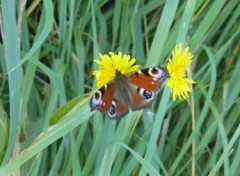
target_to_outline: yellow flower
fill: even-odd
[[[184,49],[182,48],[182,44],[180,43],[173,49],[172,54],[172,59],[168,58],[169,62],[167,66],[167,69],[170,77],[167,83],[167,84],[171,89],[172,94],[172,98],[175,102],[177,95],[180,99],[184,98],[185,99],[187,98],[189,93],[192,91],[190,85],[191,84],[196,83],[191,79],[187,78],[186,72],[188,68],[192,61],[193,55],[189,52],[189,48],[188,47]]]
[[[98,65],[99,63],[99,70],[92,71],[94,72],[92,73],[96,76],[97,82],[97,86],[98,90],[100,88],[107,83],[115,78],[116,70],[118,70],[122,74],[124,75],[134,71],[136,71],[138,70],[140,66],[139,65],[135,65],[136,60],[135,58],[131,58],[130,55],[124,54],[123,56],[122,52],[118,52],[118,54],[114,54],[113,52],[109,52],[108,54],[100,55],[101,60],[94,60]]]

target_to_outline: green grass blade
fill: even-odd
[[[37,50],[41,47],[43,43],[46,39],[52,27],[53,21],[53,6],[52,1],[48,0],[43,0],[44,4],[43,2],[45,8],[46,16],[47,17],[45,21],[45,25],[41,33],[29,52],[27,53],[17,65],[10,70],[8,71],[11,72],[19,67],[25,62],[30,59]]]
[[[166,40],[168,35],[168,33],[172,24],[174,17],[179,1],[173,0],[169,0],[168,2],[167,0],[163,10],[160,21],[159,22],[156,31],[154,35],[153,42],[152,42],[149,54],[148,59],[145,65],[148,66],[154,66],[159,65],[160,60],[159,59],[160,56],[164,46]]]
[[[216,63],[214,62],[214,58],[212,53],[211,52],[208,47],[203,46],[206,51],[207,52],[210,64],[211,74],[211,80],[209,88],[207,97],[203,109],[202,107],[202,111],[196,124],[196,128],[195,129],[188,139],[178,156],[173,163],[170,169],[170,174],[173,174],[177,168],[177,167],[183,156],[189,148],[191,144],[192,140],[200,129],[201,126],[203,122],[206,117],[207,112],[211,101],[215,86],[216,82]]]
[[[28,160],[38,153],[40,152],[49,145],[55,141],[69,132],[76,127],[81,124],[89,118],[92,114],[93,113],[89,113],[89,108],[88,104],[86,104],[82,105],[83,101],[79,102],[79,105],[77,105],[66,115],[66,119],[59,123],[45,130],[32,144],[23,151],[20,154],[20,155],[15,158],[10,162],[6,164],[2,167],[0,169],[0,175],[9,175],[12,173]],[[77,107],[80,105],[82,107]],[[81,116],[81,118],[78,117]]]
[[[223,162],[224,158],[228,155],[229,155],[229,151],[230,153],[235,142],[237,142],[239,140],[240,132],[240,125],[239,125],[236,130],[228,144],[220,157],[218,161],[209,174],[209,176],[213,176],[217,174],[216,173],[219,169]]]
[[[18,141],[17,133],[18,133],[19,118],[20,102],[20,97],[21,75],[20,68],[17,69],[12,72],[9,72],[12,69],[17,65],[19,64],[20,60],[20,54],[18,41],[17,36],[17,29],[15,11],[15,2],[13,1],[8,1],[2,0],[1,3],[3,23],[3,31],[5,52],[5,56],[7,67],[7,69],[9,73],[8,76],[9,90],[10,112],[10,127],[8,145],[6,153],[4,158],[3,163],[4,164],[8,162],[12,154],[15,143],[15,141]]]

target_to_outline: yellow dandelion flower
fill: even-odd
[[[188,68],[192,61],[193,55],[189,52],[189,48],[188,47],[184,49],[182,48],[182,44],[180,43],[173,49],[172,54],[172,59],[168,58],[169,62],[167,66],[167,69],[170,77],[167,83],[167,84],[171,89],[172,94],[172,98],[175,102],[177,95],[180,99],[184,98],[185,99],[187,98],[189,93],[192,91],[190,85],[191,84],[195,83],[193,80],[186,77],[186,72]]]
[[[130,55],[124,54],[123,56],[122,52],[118,52],[118,54],[114,54],[113,52],[109,52],[108,54],[103,54],[105,55],[100,54],[100,60],[95,60],[93,61],[99,64],[99,69],[94,71],[93,70],[93,75],[95,75],[97,80],[97,86],[98,90],[100,88],[107,83],[115,78],[116,70],[117,70],[122,74],[124,75],[138,70],[140,66],[139,65],[135,65],[136,61],[136,59],[135,58],[131,58]]]

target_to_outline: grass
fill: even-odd
[[[0,77],[0,96],[1,100],[0,115],[0,175],[142,175],[236,175],[240,175],[240,81],[239,77],[240,69],[240,23],[239,0],[222,0],[202,1],[191,0],[179,1],[173,0],[161,1],[157,0],[147,1],[77,1],[72,0],[64,1],[52,1],[48,0],[29,2],[22,0],[18,2],[1,0],[1,34],[2,38],[0,48],[1,62]],[[167,58],[174,46],[180,42],[189,47],[194,55],[194,61],[191,67],[191,74],[196,83],[193,87],[193,92],[189,99],[172,101],[170,90],[164,85],[152,107],[141,111],[131,112],[119,121],[111,120],[96,111],[90,112],[89,99],[96,87],[96,82],[91,73],[97,66],[93,63],[93,59],[99,59],[99,52],[103,53],[120,51],[131,54],[142,67],[159,66],[166,66]]]

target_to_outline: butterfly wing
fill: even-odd
[[[164,69],[160,67],[154,67],[152,68],[148,68],[137,71],[129,74],[128,77],[130,84],[133,84],[131,92],[130,101],[130,106],[132,110],[138,110],[146,107],[149,106],[154,99],[155,98],[155,94],[160,88],[162,80],[168,76],[167,71]]]
[[[115,87],[113,83],[109,83],[103,86],[93,94],[91,98],[89,103],[91,110],[92,111],[96,109],[102,112],[107,113],[110,107],[113,100],[113,99],[115,92]]]
[[[117,90],[117,88],[115,85],[114,81],[112,81],[102,87],[94,93],[90,100],[90,102],[89,104],[91,108],[91,110],[95,110],[96,109],[108,115],[110,117],[108,118],[117,119],[122,117],[129,112],[127,103],[124,103],[122,98],[121,97],[121,96]]]
[[[108,118],[115,119],[119,119],[121,118],[129,112],[128,103],[124,102],[122,98],[121,99],[120,94],[116,93],[109,110],[107,114],[110,117]]]
[[[130,73],[126,75],[117,74],[115,80],[111,81],[105,85],[95,92],[91,98],[90,103],[91,110],[96,109],[103,112],[113,119],[118,119],[122,117],[127,114],[129,110],[128,106],[129,104],[132,110],[136,110],[144,108],[150,105],[155,98],[155,94],[160,88],[161,83],[163,78],[167,77],[167,72],[163,68],[159,67],[149,68],[140,70],[136,72]]]

